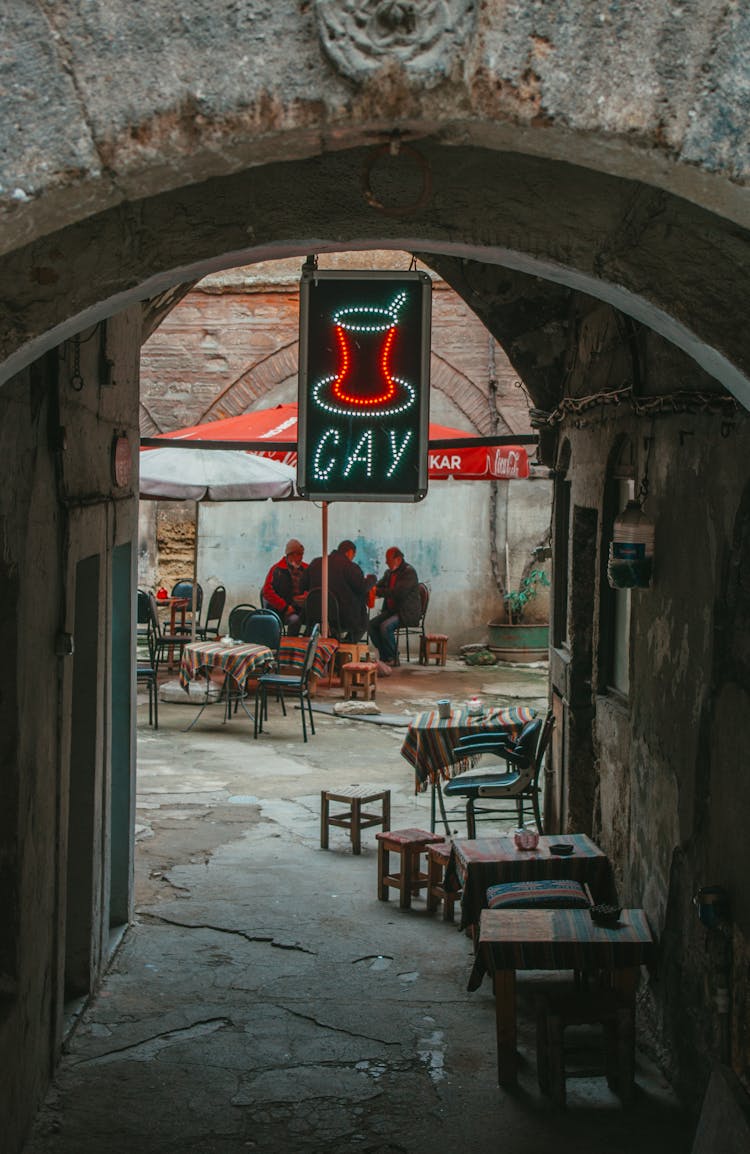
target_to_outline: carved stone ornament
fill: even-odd
[[[321,40],[328,55],[339,71],[351,79],[362,81],[391,61],[399,62],[408,72],[419,75],[422,81],[431,75],[437,79],[449,71],[456,52],[466,41],[473,28],[476,6],[475,0],[317,0],[316,9]]]

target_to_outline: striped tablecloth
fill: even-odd
[[[610,863],[605,853],[585,834],[541,835],[536,850],[518,850],[511,834],[477,839],[455,839],[445,874],[445,887],[454,891],[462,889],[462,929],[477,924],[486,905],[486,892],[489,886],[511,882],[568,879],[588,884],[595,901],[611,901],[615,895]],[[560,842],[573,844],[573,854],[562,856],[554,855],[548,847]]]
[[[524,970],[612,970],[636,967],[653,960],[655,947],[645,913],[642,909],[624,909],[617,928],[605,928],[594,923],[587,909],[562,909],[548,910],[524,909],[522,910],[482,911],[480,925],[480,947],[488,970],[492,973],[499,969]]]
[[[228,646],[219,641],[208,641],[189,644],[184,647],[180,668],[179,677],[182,688],[188,691],[189,682],[197,678],[201,672],[209,673],[215,671],[230,676],[238,686],[244,686],[246,679],[253,674],[265,672],[274,665],[274,652],[266,646],[254,644],[245,644]]]
[[[401,754],[415,769],[415,792],[423,792],[428,786],[441,778],[447,780],[456,773],[467,767],[468,761],[462,766],[452,764],[452,752],[461,737],[472,733],[481,732],[504,731],[515,739],[524,725],[536,716],[536,709],[520,706],[502,709],[489,709],[476,716],[470,716],[466,708],[452,710],[449,718],[441,719],[436,710],[416,714],[410,724],[401,749]]]
[[[298,673],[302,670],[308,642],[307,637],[290,637],[284,636],[281,640],[279,651],[279,665]],[[319,638],[317,642],[316,653],[313,665],[313,674],[319,678],[326,673],[328,665],[338,646],[338,642],[334,639],[327,639],[323,640]]]

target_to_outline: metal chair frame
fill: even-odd
[[[420,639],[425,635],[425,620],[430,598],[430,590],[424,582],[418,582],[418,588],[421,604],[420,618],[417,624],[412,626],[402,625],[396,630],[396,660],[400,665],[400,657],[399,653],[401,634],[405,634],[406,648],[406,662],[410,663],[409,631],[417,633]]]
[[[196,637],[206,641],[210,635],[218,638],[223,613],[226,600],[226,588],[222,585],[217,585],[212,592],[208,604],[204,624],[196,626]],[[210,622],[215,622],[214,626]]]
[[[286,713],[284,697],[285,693],[295,694],[298,698],[302,718],[303,736],[304,742],[308,741],[305,713],[305,703],[307,704],[311,733],[315,734],[314,721],[309,688],[309,682],[313,667],[320,628],[316,623],[309,637],[302,670],[299,675],[286,675],[278,673],[264,674],[258,678],[255,700],[255,713],[254,738],[263,730],[263,721],[267,716],[267,702],[269,692],[276,691],[281,703],[284,717]]]
[[[307,635],[314,625],[321,625],[322,617],[322,590],[319,585],[311,588],[305,601],[302,613],[303,625]],[[328,636],[341,641],[341,629],[339,604],[338,599],[334,593],[329,590],[328,597]]]
[[[444,792],[447,797],[462,796],[466,798],[467,837],[476,838],[476,821],[514,808],[519,827],[524,824],[524,802],[530,802],[539,834],[544,832],[539,798],[540,792],[539,780],[554,721],[550,710],[544,719],[537,718],[525,724],[516,742],[509,742],[507,736],[486,734],[463,737],[452,752],[454,762],[470,757],[491,754],[506,761],[506,772],[492,772],[475,768],[451,779],[445,786]]]

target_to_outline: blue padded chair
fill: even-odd
[[[447,797],[465,797],[468,838],[476,838],[476,818],[514,810],[518,826],[524,825],[524,804],[530,802],[539,834],[544,833],[539,799],[540,789],[539,780],[554,721],[550,710],[543,721],[538,718],[526,723],[516,741],[509,741],[506,735],[477,735],[478,740],[469,735],[460,741],[453,751],[453,761],[458,762],[469,757],[486,757],[491,755],[506,762],[505,772],[492,771],[482,764],[451,779],[445,786],[443,792]]]
[[[264,674],[258,678],[255,702],[255,715],[254,738],[263,730],[263,721],[267,714],[267,701],[269,693],[275,693],[280,699],[283,713],[286,717],[284,697],[285,693],[297,695],[302,718],[303,738],[307,743],[307,733],[305,713],[305,702],[308,710],[311,733],[315,734],[314,722],[309,687],[310,677],[313,667],[320,627],[316,623],[309,636],[302,670],[299,675],[274,673]]]
[[[257,607],[249,603],[243,603],[233,607],[229,613],[227,629],[229,637],[233,639],[239,639],[242,622],[246,616],[257,611]]]
[[[247,644],[253,644],[264,645],[273,651],[276,661],[278,661],[278,652],[283,631],[283,624],[279,615],[273,610],[260,609],[247,614],[240,622],[238,639]]]

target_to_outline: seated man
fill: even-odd
[[[296,636],[300,632],[301,618],[300,606],[303,600],[301,586],[302,577],[308,566],[303,561],[304,547],[297,539],[290,539],[287,543],[284,557],[270,568],[260,594],[263,608],[272,609],[279,614],[289,636]]]
[[[384,663],[392,666],[397,664],[396,633],[399,627],[418,625],[421,612],[421,602],[418,587],[418,577],[415,569],[405,561],[403,553],[396,547],[390,547],[386,553],[387,570],[376,586],[376,594],[384,599],[381,612],[370,620],[369,636]]]
[[[328,590],[337,598],[342,640],[359,643],[367,630],[367,595],[375,580],[374,575],[365,576],[361,568],[354,561],[356,547],[352,541],[345,539],[328,555]],[[322,585],[322,557],[317,557],[311,562],[302,579],[302,590],[309,590]]]

